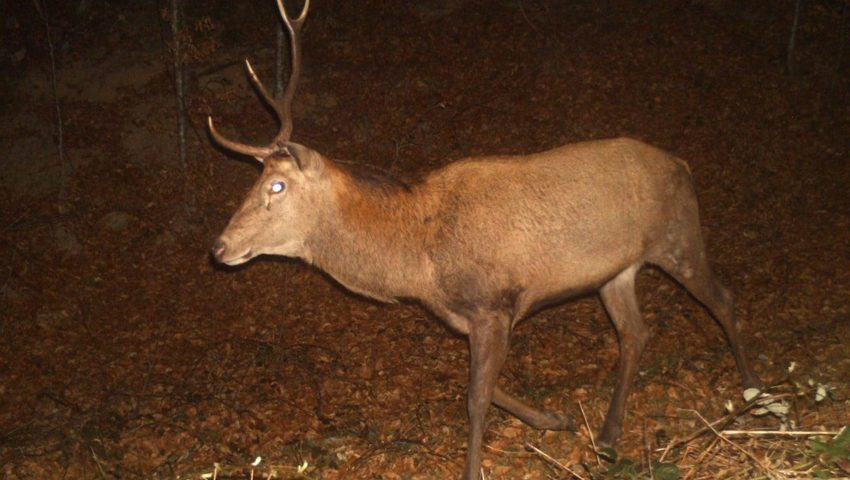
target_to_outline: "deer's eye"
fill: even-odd
[[[271,184],[270,188],[270,192],[273,193],[281,193],[285,190],[286,186],[284,182],[280,181],[276,181]]]

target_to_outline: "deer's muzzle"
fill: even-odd
[[[247,251],[240,253],[234,253],[233,249],[229,247],[226,241],[220,236],[215,242],[211,249],[211,254],[217,262],[232,265],[243,263],[252,258],[252,253],[250,247]]]

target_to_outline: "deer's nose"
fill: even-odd
[[[218,238],[212,247],[211,252],[212,256],[218,261],[221,261],[221,259],[226,250],[226,245],[222,238]]]

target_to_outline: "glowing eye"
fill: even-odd
[[[280,193],[285,189],[285,185],[284,182],[280,181],[276,181],[271,184],[271,192],[274,193]]]

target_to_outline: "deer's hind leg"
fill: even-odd
[[[683,231],[691,233],[678,237],[674,237],[675,243],[666,251],[668,252],[652,262],[669,274],[700,302],[719,323],[725,334],[733,354],[745,388],[762,388],[764,385],[749,363],[741,336],[740,323],[736,316],[734,299],[730,291],[719,281],[710,268],[698,223]]]

